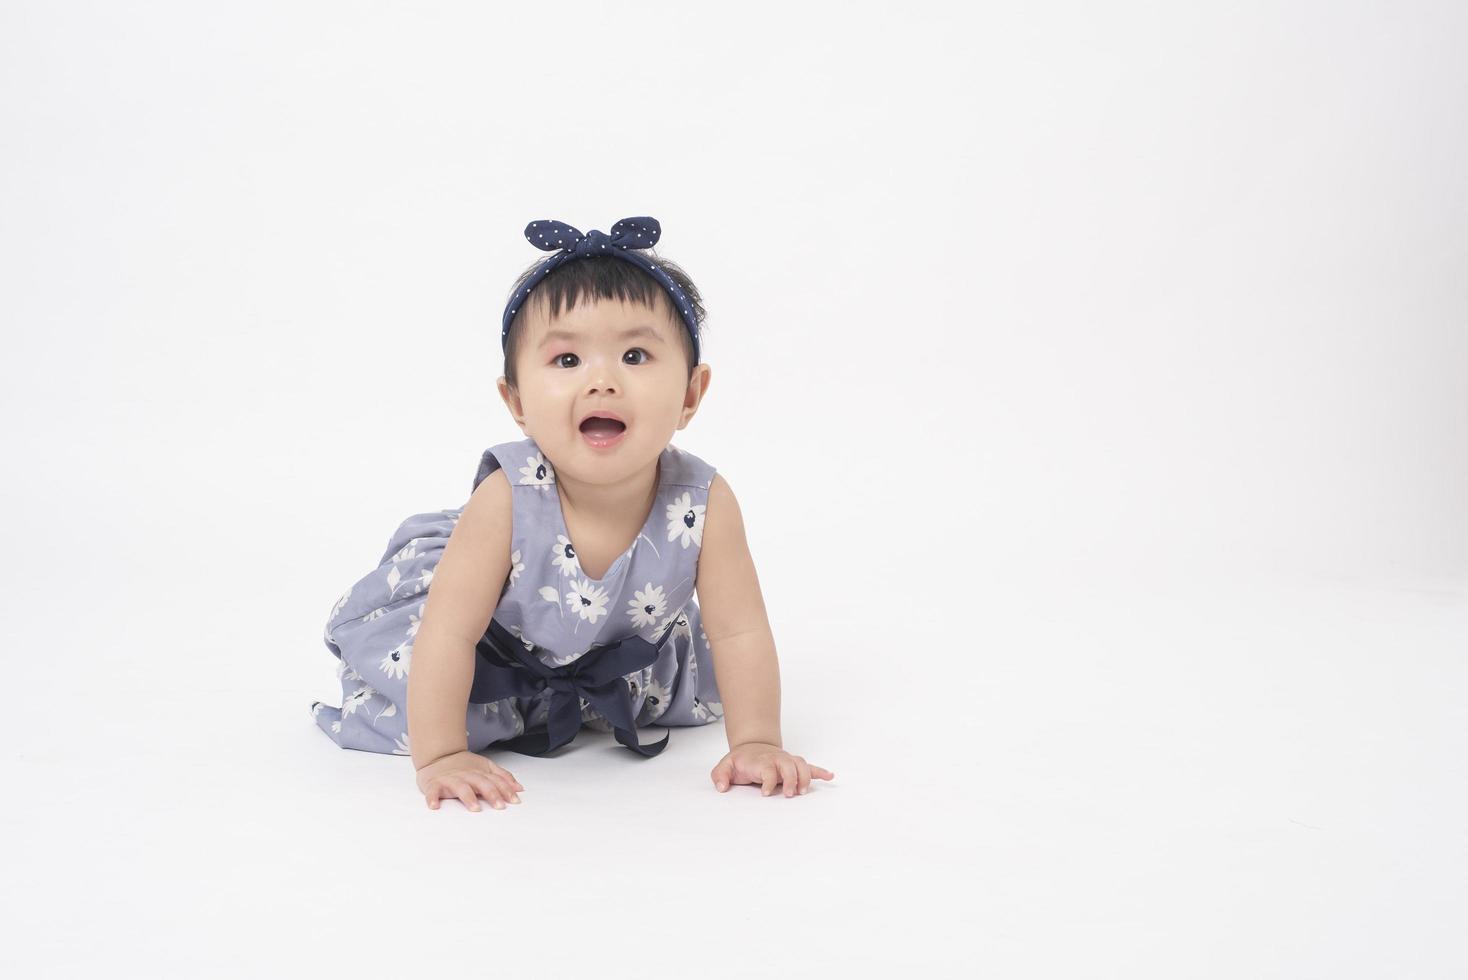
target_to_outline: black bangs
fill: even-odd
[[[608,256],[591,256],[562,264],[545,276],[524,300],[511,322],[504,351],[505,361],[503,374],[511,386],[516,386],[515,363],[527,309],[545,308],[552,320],[585,302],[605,300],[635,303],[656,311],[660,294],[683,342],[690,379],[696,364],[693,359],[693,347],[685,326],[664,289],[653,277],[632,262]],[[689,301],[701,342],[706,315],[700,292],[680,267],[648,250],[645,254],[673,279]],[[507,294],[512,297],[534,274],[541,263],[536,262],[524,270]]]

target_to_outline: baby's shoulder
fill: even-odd
[[[487,484],[493,488],[490,492],[495,494],[508,495],[511,489],[511,485],[508,476],[503,468],[497,468],[487,474],[476,489],[476,493]]]
[[[707,490],[707,500],[704,517],[706,529],[714,529],[716,536],[722,528],[738,525],[742,530],[742,516],[737,498],[728,482],[721,473],[712,473]]]
[[[718,472],[712,472],[707,486],[710,503],[716,498],[733,500],[733,492],[723,474]]]
[[[496,469],[478,481],[472,492],[469,500],[463,508],[463,516],[469,516],[471,512],[481,520],[487,519],[508,525],[513,509],[512,488],[502,469]]]

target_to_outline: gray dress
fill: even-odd
[[[712,723],[723,716],[708,644],[693,596],[706,502],[715,468],[670,444],[660,455],[656,498],[641,533],[598,581],[583,573],[567,532],[552,467],[531,438],[496,445],[484,452],[472,487],[502,468],[513,491],[510,571],[488,629],[476,652],[475,680],[465,720],[469,751],[480,751],[497,743],[531,754],[543,754],[548,728],[552,749],[575,735],[565,731],[568,706],[584,726],[616,735],[626,745],[630,725],[690,726]],[[409,755],[406,709],[413,648],[436,564],[463,509],[459,508],[411,515],[394,532],[376,568],[353,585],[332,607],[323,637],[336,658],[343,689],[341,708],[313,701],[311,711],[319,728],[342,748]],[[593,689],[590,682],[599,655],[603,675],[614,664],[647,663]],[[614,726],[605,714],[622,715],[628,705],[631,713]]]

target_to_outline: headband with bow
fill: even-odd
[[[665,290],[683,322],[691,340],[695,364],[699,358],[698,328],[692,305],[676,282],[655,262],[637,250],[652,248],[660,238],[661,225],[654,217],[640,216],[623,218],[613,225],[609,234],[593,229],[584,235],[574,227],[559,221],[545,219],[529,222],[524,231],[525,238],[539,249],[556,253],[544,261],[507,302],[502,321],[502,350],[507,346],[509,330],[516,311],[534,288],[552,271],[565,262],[595,255],[612,255],[635,264],[650,274]]]

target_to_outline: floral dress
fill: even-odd
[[[723,717],[709,649],[693,595],[707,499],[715,468],[670,444],[659,456],[657,498],[638,537],[598,580],[584,574],[567,530],[552,467],[531,438],[496,445],[483,453],[472,487],[500,468],[511,484],[513,501],[510,570],[489,627],[476,650],[475,678],[466,714],[468,750],[479,751],[496,744],[537,755],[569,739],[566,719],[607,733],[645,756],[657,753],[627,742],[627,729],[642,725],[687,726],[708,724]],[[341,708],[314,701],[310,708],[319,728],[342,748],[409,755],[406,710],[413,649],[435,567],[463,508],[415,514],[399,524],[376,567],[339,597],[329,615],[323,639],[336,658],[343,691]],[[590,682],[598,656],[603,676],[611,665],[637,664],[613,684]]]

